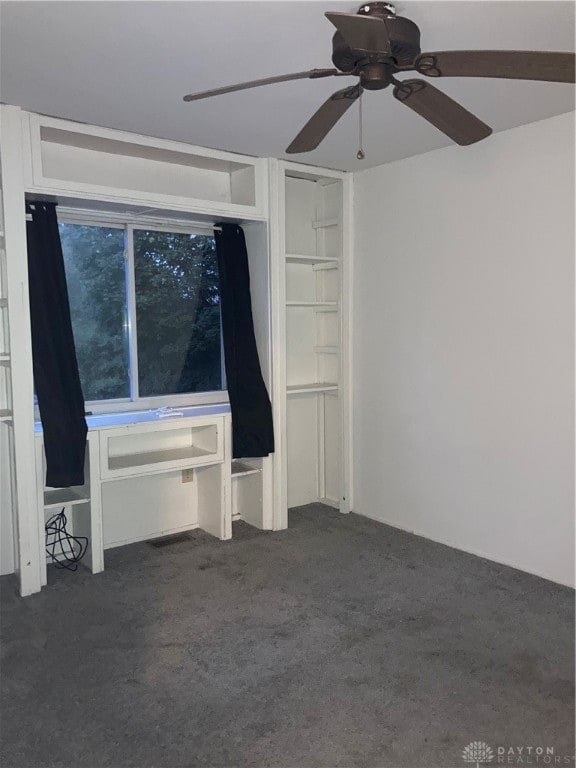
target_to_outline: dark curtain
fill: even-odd
[[[29,286],[34,381],[42,423],[47,468],[46,485],[50,487],[65,487],[84,484],[84,463],[87,429],[84,413],[84,402],[79,375],[72,329],[64,264],[54,203],[36,202],[26,205],[26,212],[32,217],[27,222]]]
[[[231,406],[234,457],[263,457],[274,451],[274,441],[271,405],[262,376],[256,345],[251,304],[249,268],[244,233],[241,227],[235,224],[221,223],[215,233],[221,292],[221,306],[223,341],[228,392]]]

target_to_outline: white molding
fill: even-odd
[[[105,226],[111,228],[118,228],[122,229],[129,224],[137,229],[150,228],[156,231],[177,232],[205,235],[209,232],[218,231],[222,229],[212,222],[181,219],[175,219],[162,215],[162,210],[156,217],[152,214],[108,211],[96,208],[90,209],[59,204],[57,210],[59,221],[66,223]]]
[[[341,511],[350,512],[353,508],[353,357],[352,333],[353,301],[353,176],[349,174],[343,177],[343,214],[342,237],[341,306],[341,367],[340,372],[342,433],[341,468],[342,484],[340,496]]]
[[[133,224],[127,224],[125,231],[125,267],[124,272],[127,304],[126,308],[129,366],[130,402],[137,403],[139,399],[139,365],[138,356],[137,323],[136,285],[134,247],[134,228]]]
[[[232,464],[232,422],[230,414],[222,417],[223,447],[223,462],[221,466],[221,482],[222,486],[221,493],[221,536],[222,540],[228,540],[232,538],[232,478],[231,474]]]
[[[44,557],[45,543],[45,531],[43,530],[44,518],[44,487],[45,469],[44,454],[43,437],[35,434],[35,461],[36,483],[35,481],[38,524],[38,550],[39,556],[38,560],[40,572],[40,582],[41,588],[47,584],[47,577],[46,558]]]
[[[38,515],[37,515],[34,427],[32,352],[30,325],[25,207],[23,168],[23,122],[21,110],[17,107],[1,105],[0,110],[2,141],[0,146],[4,199],[6,257],[11,364],[16,491],[14,497],[17,568],[22,596],[37,592],[41,589]]]
[[[90,534],[89,538],[90,554],[90,566],[93,573],[104,571],[103,523],[102,505],[99,456],[99,435],[97,431],[87,435],[87,447],[89,471],[90,503]]]
[[[137,401],[132,401],[128,398],[104,401],[85,401],[85,408],[94,415],[106,413],[125,413],[135,411],[152,410],[156,411],[162,408],[169,408],[174,409],[210,405],[229,405],[229,398],[226,390],[218,390],[213,392],[181,394],[151,397],[142,397]]]
[[[185,213],[187,212],[199,215],[206,215],[213,219],[226,220],[237,222],[247,221],[268,221],[265,213],[255,212],[250,207],[223,203],[212,203],[196,198],[162,197],[152,193],[135,195],[134,191],[129,191],[125,194],[113,194],[105,192],[103,187],[73,184],[68,187],[58,186],[49,186],[41,187],[33,186],[25,188],[26,193],[39,194],[44,198],[53,197],[59,200],[66,197],[111,203],[123,203],[130,205],[150,207]]]
[[[284,186],[279,161],[274,159],[269,160],[270,261],[272,340],[273,391],[272,400],[275,437],[275,446],[273,494],[273,530],[285,529],[288,525],[287,506],[287,450],[286,427],[286,368],[285,351],[286,347],[285,274],[283,255],[283,245],[285,238],[284,213]]]

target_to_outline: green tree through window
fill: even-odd
[[[127,268],[125,257],[126,228],[61,222],[60,228],[78,362],[85,399],[89,401],[130,398],[130,345],[133,345],[138,365],[138,380],[132,388],[138,398],[213,391],[223,389],[218,272],[214,238],[207,235],[139,228],[132,231],[134,273]],[[130,336],[128,318],[136,315],[136,333]],[[135,307],[131,313],[129,301],[135,296]]]
[[[81,381],[85,400],[92,401],[130,397],[125,263],[124,256],[124,229],[116,228],[60,223],[59,227],[64,259],[74,337]]]
[[[218,274],[214,238],[195,234],[170,233],[151,230],[134,230],[134,249],[138,350],[139,388],[141,396],[149,396],[218,390],[222,389]]]

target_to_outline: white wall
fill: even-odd
[[[574,114],[570,113],[500,133],[470,148],[451,147],[355,174],[355,512],[565,584],[574,584]]]

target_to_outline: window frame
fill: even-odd
[[[92,226],[120,229],[124,231],[124,254],[126,285],[126,315],[128,348],[130,397],[93,401],[85,400],[85,411],[90,414],[115,413],[131,411],[139,411],[229,403],[226,381],[222,333],[220,333],[222,389],[204,392],[140,397],[138,390],[138,373],[134,241],[134,230],[139,229],[180,234],[205,235],[214,232],[215,225],[207,222],[206,226],[168,218],[131,215],[119,215],[90,211],[76,211],[57,208],[58,223]]]

